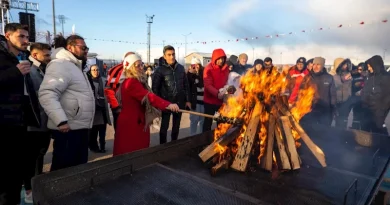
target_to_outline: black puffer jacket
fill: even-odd
[[[16,66],[19,62],[16,56],[8,51],[6,44],[6,40],[4,36],[0,36],[0,125],[7,125],[16,126],[25,125],[23,117],[23,106],[25,101],[24,92],[24,77]]]
[[[181,108],[184,108],[186,102],[190,102],[191,97],[190,96],[189,86],[188,81],[185,70],[183,66],[176,62],[172,66],[167,64],[165,59],[162,64],[158,67],[154,73],[152,84],[152,89],[154,93],[166,100],[173,103],[177,103]]]
[[[370,75],[362,90],[362,102],[364,107],[368,108],[371,116],[375,122],[378,128],[382,127],[385,119],[386,118],[390,108],[390,75],[385,69],[383,60],[381,56],[376,55],[366,61],[366,64],[369,64],[373,69],[373,73],[370,73]]]

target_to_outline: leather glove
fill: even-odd
[[[227,89],[228,94],[234,94],[235,93],[237,89],[233,86],[229,86]]]

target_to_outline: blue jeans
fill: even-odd
[[[203,129],[204,117],[199,116],[190,114],[190,135],[192,136],[201,133],[202,127]],[[204,105],[197,104],[196,107],[195,111],[194,109],[193,111],[201,113],[204,113]],[[199,125],[199,130],[198,128]]]

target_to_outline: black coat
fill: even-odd
[[[316,101],[313,106],[313,110],[319,110],[330,111],[336,107],[336,90],[334,81],[333,76],[328,73],[324,69],[318,73],[311,72],[310,74],[311,78],[311,83],[315,84],[317,90],[315,99]]]
[[[25,123],[23,115],[25,107],[22,106],[27,104],[27,100],[24,96],[24,77],[16,66],[20,62],[14,54],[10,53],[6,47],[6,40],[4,36],[0,36],[0,125],[22,126],[26,124]]]
[[[380,56],[375,56],[366,61],[366,64],[370,64],[375,72],[371,73],[363,88],[362,93],[362,103],[363,107],[368,108],[369,113],[369,117],[372,117],[376,124],[378,128],[382,127],[385,119],[386,118],[390,108],[390,74],[385,71],[383,60]]]
[[[176,62],[173,66],[169,65],[164,61],[162,65],[161,65],[155,70],[152,82],[152,89],[155,94],[164,99],[172,103],[176,103],[182,108],[184,108],[186,102],[190,102],[191,96],[190,98],[190,93],[188,81],[184,67]]]

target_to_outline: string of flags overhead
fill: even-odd
[[[220,43],[224,43],[239,42],[253,40],[258,40],[266,38],[278,38],[305,33],[308,33],[321,31],[333,29],[347,28],[355,26],[360,26],[376,24],[382,23],[386,23],[388,22],[387,18],[382,20],[378,21],[372,21],[370,22],[366,21],[362,21],[357,24],[340,24],[336,26],[330,27],[322,27],[315,29],[303,29],[299,31],[293,32],[284,33],[269,35],[240,38],[224,40],[201,41],[197,41],[187,42],[187,44],[199,44]],[[145,42],[137,42],[121,40],[110,40],[106,39],[88,38],[84,38],[87,40],[101,41],[110,42],[124,43],[133,44],[142,44],[147,45],[147,43]],[[173,42],[168,44],[172,45],[185,45],[185,43],[183,42]],[[165,45],[162,43],[157,43],[155,44],[150,44],[153,45]]]

